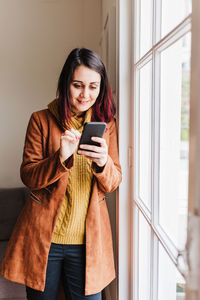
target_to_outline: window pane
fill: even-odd
[[[189,140],[189,103],[190,81],[190,33],[161,53],[161,96],[160,119],[160,191],[159,220],[162,227],[174,243],[180,249],[184,248],[186,237],[188,190],[188,162]]]
[[[162,36],[166,35],[169,32],[181,22],[187,15],[191,13],[192,1],[190,0],[162,0]]]
[[[142,214],[140,212],[139,217],[139,300],[149,300],[150,298],[150,282],[151,284],[150,275],[150,269],[151,259],[150,261],[151,255],[151,232],[150,227],[146,221],[145,220]]]
[[[153,8],[152,10],[153,5],[152,0],[141,0],[139,1],[140,5],[140,56],[143,56],[152,46],[152,16]]]
[[[185,298],[185,283],[184,279],[178,271],[177,269],[163,248],[162,245],[159,245],[159,253],[158,284],[158,300],[184,300]]]
[[[151,62],[143,67],[140,71],[140,86],[139,109],[139,195],[140,199],[144,202],[146,206],[150,209],[151,197],[150,199],[151,193],[151,185],[150,187],[151,181],[151,96],[152,74],[152,66]]]

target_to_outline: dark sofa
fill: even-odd
[[[4,254],[10,237],[18,216],[21,210],[24,205],[29,193],[28,189],[24,187],[20,188],[0,188],[0,264]],[[26,298],[25,288],[23,285],[11,282],[7,280],[0,276],[0,299],[3,300],[25,300]]]

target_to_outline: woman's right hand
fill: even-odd
[[[70,157],[75,151],[78,145],[81,134],[76,130],[72,128],[70,129],[72,130],[67,130],[61,135],[60,142],[60,159],[62,163]]]

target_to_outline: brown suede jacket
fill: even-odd
[[[17,221],[7,248],[1,267],[1,275],[12,281],[24,284],[34,289],[44,291],[48,255],[50,247],[53,230],[59,213],[66,189],[69,171],[73,166],[73,155],[64,166],[59,159],[60,137],[63,131],[49,110],[45,109],[32,114],[28,125],[24,147],[23,160],[21,167],[21,177],[24,184],[31,189],[31,193]],[[92,169],[94,174],[91,194],[89,206],[86,218],[86,264],[85,287],[85,296],[99,292],[115,278],[112,238],[109,217],[106,202],[105,193],[114,191],[119,185],[121,181],[121,168],[119,162],[116,130],[115,121],[108,122],[104,136],[108,146],[108,159],[103,171],[99,172],[93,167]]]

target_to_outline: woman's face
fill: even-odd
[[[93,70],[83,65],[81,65],[75,69],[70,86],[70,98],[71,108],[74,113],[78,115],[79,115],[88,110],[95,102],[99,94],[100,90],[101,77],[100,74]]]

